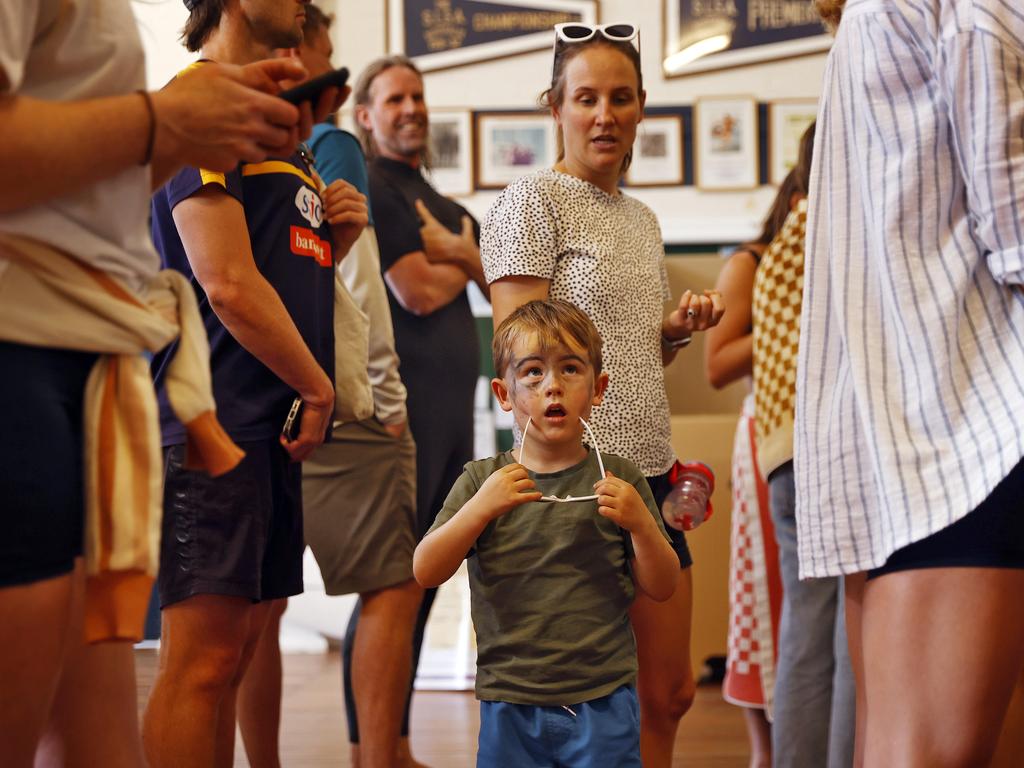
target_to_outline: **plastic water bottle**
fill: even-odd
[[[690,531],[712,516],[713,512],[711,498],[715,483],[714,472],[705,464],[698,461],[688,461],[684,463],[676,462],[668,473],[672,487],[662,505],[662,513],[666,524],[678,530]]]

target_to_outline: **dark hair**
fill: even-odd
[[[595,325],[588,315],[570,302],[556,299],[530,301],[520,306],[505,318],[495,331],[492,343],[492,353],[496,376],[504,377],[511,362],[512,350],[517,339],[528,333],[536,333],[543,350],[571,341],[586,351],[596,377],[602,371],[602,339]]]
[[[764,221],[761,232],[755,242],[766,245],[770,243],[781,228],[791,210],[791,202],[793,195],[807,196],[808,192],[816,124],[816,120],[810,124],[801,137],[797,163],[781,183],[771,208]]]
[[[596,33],[592,38],[584,42],[566,44],[556,38],[553,61],[551,86],[540,95],[539,102],[542,107],[549,110],[562,105],[565,95],[565,69],[570,61],[585,50],[595,46],[603,46],[620,52],[633,64],[637,78],[637,98],[643,91],[643,83],[640,53],[631,42],[610,40]],[[556,135],[557,150],[557,161],[564,159],[564,138],[560,130]],[[623,158],[620,175],[624,175],[630,166],[632,158],[632,147]]]
[[[407,56],[398,54],[379,58],[371,62],[361,73],[356,83],[353,93],[354,105],[367,107],[371,101],[370,90],[375,79],[386,71],[396,67],[403,67],[412,71],[423,83],[423,75],[417,66]],[[372,133],[362,126],[357,118],[355,122],[356,134],[363,148],[367,160],[371,160],[379,156],[379,152],[374,141]],[[430,169],[430,158],[429,147],[425,145],[421,154],[420,163],[425,168]]]
[[[303,38],[306,40],[313,35],[321,30],[329,30],[330,27],[334,20],[334,15],[326,13],[317,6],[309,2],[305,7],[305,20],[303,26]]]
[[[190,52],[196,52],[200,50],[213,31],[219,26],[226,0],[203,0],[191,4],[190,13],[179,38]]]

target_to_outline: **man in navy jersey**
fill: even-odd
[[[236,692],[274,602],[301,592],[303,548],[300,463],[322,441],[334,407],[333,268],[368,222],[365,198],[342,180],[322,192],[308,160],[298,150],[287,157],[242,164],[226,174],[186,167],[153,196],[153,236],[165,266],[180,270],[192,279],[209,338],[214,392],[221,424],[247,455],[237,469],[215,480],[184,466],[185,433],[167,406],[164,388],[166,353],[155,357],[153,367],[160,396],[165,463],[164,519],[159,586],[163,625],[160,666],[144,721],[144,743],[151,766],[232,765]],[[306,2],[186,0],[190,15],[184,31],[185,44],[206,60],[239,64],[270,56],[273,49],[300,43]],[[281,434],[294,399],[303,405],[294,434]]]

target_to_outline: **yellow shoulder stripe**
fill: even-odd
[[[179,77],[184,74],[188,72],[201,66],[207,62],[203,60],[196,60],[185,67],[176,74],[175,77]]]
[[[218,184],[226,189],[225,173],[216,172],[199,168],[202,183],[204,186],[208,184]]]
[[[287,173],[295,175],[299,177],[315,191],[319,191],[319,185],[307,174],[292,164],[282,161],[274,160],[258,163],[242,165],[242,175],[247,176],[277,173]]]

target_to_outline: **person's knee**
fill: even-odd
[[[360,594],[363,604],[362,611],[363,615],[386,615],[411,625],[415,620],[423,598],[424,590],[414,579],[382,589]]]
[[[219,692],[239,683],[241,662],[243,653],[242,648],[233,646],[222,646],[210,649],[197,657],[188,674],[193,686],[196,690],[208,692]]]
[[[164,671],[168,681],[185,687],[197,695],[219,695],[238,681],[245,643],[240,640],[215,643],[211,642],[187,654],[175,654],[172,650],[166,667]]]
[[[691,708],[695,699],[696,687],[694,680],[689,674],[659,676],[652,684],[640,686],[639,695],[643,720],[674,724],[678,722]]]

